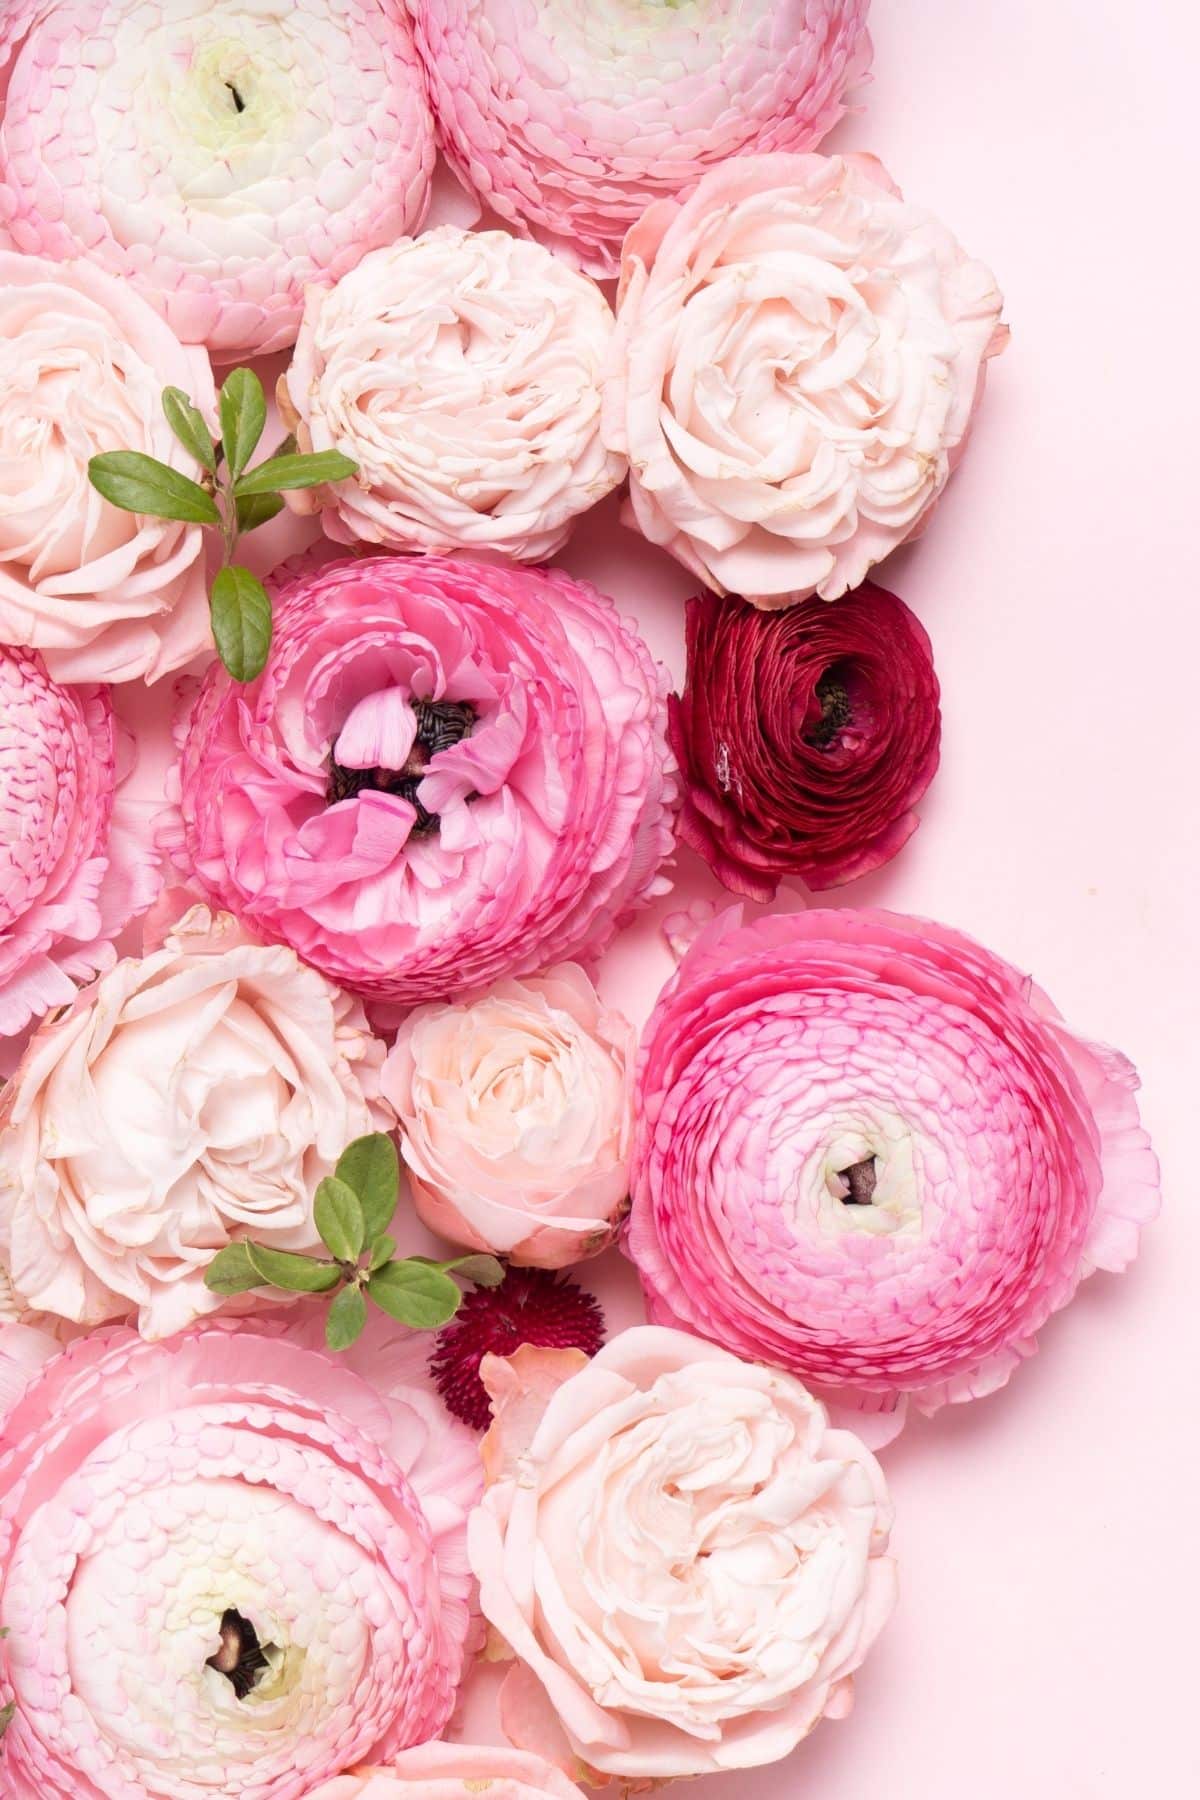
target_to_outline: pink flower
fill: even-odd
[[[305,450],[340,449],[360,465],[356,480],[288,496],[296,511],[322,509],[325,532],[342,543],[372,542],[404,550],[497,549],[521,561],[543,561],[562,547],[577,516],[609,493],[625,475],[625,460],[605,448],[600,435],[601,388],[615,327],[611,306],[596,284],[539,246],[498,231],[470,232],[447,226],[373,252],[333,288],[311,287],[294,359],[279,385],[280,411]]]
[[[86,262],[53,263],[31,256],[0,253],[0,642],[39,649],[56,680],[91,683],[156,678],[184,664],[211,641],[201,526],[129,514],[101,499],[88,480],[87,463],[97,453],[121,449],[142,451],[191,475],[195,466],[166,424],[160,395],[167,384],[185,389],[208,418],[216,411],[211,370],[204,352],[186,349],[154,310],[127,285]],[[0,211],[6,191],[0,172]]]
[[[849,1711],[852,1676],[886,1622],[895,1599],[894,1567],[886,1552],[892,1513],[882,1475],[871,1453],[849,1432],[829,1429],[822,1406],[792,1377],[745,1362],[681,1332],[641,1326],[623,1333],[586,1364],[577,1352],[526,1350],[483,1366],[495,1396],[497,1421],[484,1444],[490,1485],[469,1523],[469,1548],[484,1613],[518,1659],[501,1692],[501,1718],[509,1738],[591,1781],[599,1775],[656,1779],[759,1766],[787,1754],[822,1718]]]
[[[573,956],[594,956],[644,900],[667,889],[659,868],[671,848],[676,769],[665,744],[665,678],[636,634],[596,590],[555,570],[530,571],[450,560],[379,557],[301,570],[278,593],[271,660],[254,686],[240,687],[214,664],[193,710],[182,749],[180,815],[165,822],[164,838],[211,893],[264,936],[290,944],[307,960],[353,991],[394,1006],[427,1001]]]
[[[466,1796],[486,1792],[488,1800],[583,1800],[577,1788],[559,1771],[540,1759],[508,1749],[470,1746],[437,1742],[411,1749],[393,1758],[385,1768],[361,1769],[317,1789],[307,1800],[462,1800]]]
[[[504,0],[409,0],[444,150],[457,173],[496,212],[598,275],[616,273],[622,237],[652,201],[691,188],[712,165],[755,151],[810,149],[831,129],[846,109],[846,94],[865,78],[872,55],[866,24],[869,0],[710,0],[705,6],[670,4],[590,5],[564,0],[513,5]]]
[[[583,970],[567,963],[540,977],[505,981],[456,1005],[419,1008],[405,1019],[383,1071],[383,1092],[400,1119],[404,1160],[416,1208],[429,1228],[456,1243],[543,1268],[562,1267],[609,1246],[627,1198],[633,1033],[625,1018],[606,1011]]]
[[[86,979],[116,959],[110,942],[153,898],[159,882],[156,857],[142,837],[118,772],[118,735],[107,690],[92,686],[68,688],[51,681],[37,653],[0,647],[0,1038],[15,1035],[34,1017],[73,998],[76,979]]]
[[[623,250],[615,367],[605,398],[605,435],[611,447],[630,457],[632,518],[651,541],[664,546],[710,586],[774,609],[815,593],[830,600],[861,583],[874,565],[922,528],[964,445],[988,358],[1002,348],[1001,297],[989,269],[967,257],[951,234],[925,210],[906,203],[878,161],[866,156],[778,155],[739,159],[709,173],[687,201],[661,200],[630,231]]]
[[[641,1051],[628,1251],[637,1265],[653,1319],[693,1329],[740,1353],[781,1365],[881,1418],[880,1431],[899,1430],[907,1397],[925,1411],[992,1391],[1035,1346],[1035,1334],[1093,1269],[1123,1270],[1136,1254],[1139,1228],[1158,1212],[1158,1168],[1137,1115],[1135,1071],[1120,1055],[1074,1035],[1030,980],[968,938],[934,923],[883,912],[814,910],[742,924],[735,908],[700,937],[657,1003]]]
[[[161,1346],[118,1327],[91,1334],[66,1350],[23,1326],[0,1326],[0,1397],[8,1413],[0,1465],[0,1700],[16,1706],[0,1747],[0,1785],[7,1800],[149,1800],[203,1793],[207,1800],[298,1800],[354,1762],[382,1762],[443,1730],[454,1703],[470,1621],[464,1521],[481,1487],[476,1439],[449,1419],[422,1376],[420,1339],[376,1315],[359,1344],[336,1358],[321,1347],[318,1312],[302,1308],[289,1318],[212,1322]]]
[[[214,919],[202,905],[188,912],[150,955],[120,961],[35,1034],[0,1099],[0,1254],[22,1304],[84,1325],[135,1316],[147,1337],[167,1336],[221,1303],[204,1285],[204,1272],[220,1247],[247,1236],[277,1249],[311,1252],[318,1244],[312,1213],[313,1192],[349,1142],[392,1119],[378,1098],[383,1045],[371,1036],[360,1007],[283,947],[257,944],[227,914]]]

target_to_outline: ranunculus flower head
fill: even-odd
[[[939,689],[927,634],[899,598],[868,582],[830,607],[814,599],[782,612],[767,612],[707,593],[689,601],[687,615],[687,678],[682,696],[670,701],[670,739],[681,769],[684,791],[679,833],[706,860],[726,887],[760,901],[773,899],[780,880],[793,875],[817,890],[853,880],[888,862],[916,830],[915,807],[938,766],[940,735]]]
[[[54,679],[87,683],[156,678],[188,661],[211,640],[201,526],[131,514],[105,501],[89,483],[88,464],[94,454],[121,449],[141,451],[191,475],[195,467],[169,428],[162,410],[162,390],[170,384],[186,390],[207,418],[216,409],[211,370],[204,352],[185,348],[151,306],[126,284],[83,260],[58,264],[35,256],[0,253],[0,642],[39,649]],[[0,216],[8,191],[0,169]]]
[[[23,1304],[83,1324],[135,1316],[146,1336],[162,1337],[221,1304],[202,1279],[218,1249],[247,1236],[276,1249],[309,1252],[318,1246],[312,1211],[314,1190],[351,1140],[391,1121],[378,1098],[383,1045],[370,1034],[360,1006],[282,946],[256,943],[230,918],[198,905],[178,921],[158,950],[119,962],[35,1033],[0,1099],[0,1253]]]
[[[1158,1212],[1158,1167],[1137,1115],[1135,1071],[1120,1055],[1076,1036],[1026,977],[967,937],[931,922],[879,911],[812,911],[764,918],[744,927],[735,908],[702,933],[660,999],[642,1040],[628,1250],[640,1272],[652,1318],[690,1328],[736,1351],[780,1365],[870,1412],[881,1431],[899,1429],[908,1396],[924,1410],[991,1391],[1034,1346],[1036,1333],[1093,1269],[1123,1270],[1136,1254],[1139,1227]]]
[[[509,1357],[524,1345],[595,1353],[605,1341],[605,1317],[594,1296],[560,1274],[540,1269],[508,1267],[498,1288],[477,1287],[466,1293],[455,1317],[439,1332],[429,1366],[436,1385],[450,1412],[477,1430],[484,1430],[491,1421],[491,1401],[480,1371],[490,1357]]]
[[[61,260],[85,255],[151,300],[185,342],[205,344],[223,361],[281,349],[295,340],[307,282],[340,277],[368,250],[417,228],[425,215],[434,160],[432,119],[402,0],[51,0],[7,0],[0,23],[0,242]]]
[[[887,1619],[894,1603],[894,1566],[886,1554],[892,1512],[881,1472],[869,1451],[849,1432],[830,1429],[822,1407],[795,1378],[739,1359],[682,1332],[641,1326],[618,1335],[588,1363],[575,1352],[525,1350],[485,1365],[498,1415],[484,1446],[490,1486],[469,1524],[469,1548],[484,1613],[518,1660],[501,1693],[501,1721],[510,1739],[584,1776],[655,1779],[754,1767],[786,1755],[824,1715],[841,1716],[850,1705],[851,1678]]]
[[[488,1800],[583,1800],[578,1789],[557,1769],[537,1757],[509,1749],[436,1742],[410,1749],[391,1759],[386,1767],[365,1768],[342,1776],[316,1790],[307,1800],[464,1800],[467,1796],[486,1792]]]
[[[125,1327],[101,1329],[61,1352],[53,1340],[19,1325],[0,1326],[0,1400],[7,1414],[0,1461],[0,1702],[15,1706],[0,1748],[0,1784],[7,1800],[301,1800],[349,1765],[381,1762],[443,1731],[453,1707],[470,1620],[464,1522],[481,1485],[476,1439],[448,1417],[423,1377],[421,1338],[375,1314],[366,1334],[340,1357],[324,1350],[319,1308],[249,1321],[211,1321],[166,1344],[147,1343]]]
[[[0,646],[0,1038],[15,1035],[34,1017],[73,998],[77,979],[86,979],[115,960],[111,942],[133,915],[149,906],[158,885],[157,858],[145,842],[118,769],[119,739],[107,689],[93,686],[65,687],[51,680],[37,653]]]
[[[402,1153],[417,1211],[432,1230],[456,1243],[543,1268],[560,1268],[607,1247],[624,1212],[628,1189],[633,1030],[623,1016],[607,1011],[583,969],[566,963],[539,977],[507,980],[455,1004],[418,1008],[405,1019],[383,1070],[383,1092],[400,1120]]]
[[[365,541],[408,550],[494,549],[525,561],[544,561],[562,546],[576,517],[610,492],[625,474],[625,460],[605,447],[600,432],[601,390],[615,324],[610,304],[595,283],[537,245],[498,231],[472,232],[446,226],[372,252],[333,288],[311,287],[292,364],[279,382],[280,410],[306,450],[340,449],[359,464],[356,480],[289,497],[297,511],[321,507],[326,534],[346,544]]]
[[[409,1006],[600,950],[643,901],[666,890],[659,869],[671,847],[676,769],[665,744],[665,679],[634,630],[595,589],[556,570],[529,570],[434,558],[376,557],[293,571],[277,594],[271,657],[262,676],[247,689],[214,664],[195,703],[182,747],[180,816],[165,821],[164,839],[217,899],[268,938],[285,942],[341,984],[376,1001]]]
[[[962,449],[988,358],[1004,345],[995,279],[927,211],[905,202],[874,157],[811,155],[739,158],[709,173],[687,200],[656,203],[629,233],[623,250],[615,367],[605,398],[605,434],[612,447],[630,456],[632,517],[650,541],[664,546],[710,586],[773,609],[813,594],[832,600],[860,583],[876,563],[922,528]]]
[[[866,77],[872,55],[866,24],[869,0],[705,0],[704,5],[643,1],[618,7],[557,0],[513,7],[504,0],[409,0],[444,150],[458,173],[494,211],[597,274],[615,274],[623,236],[652,201],[689,189],[715,163],[756,151],[812,149],[844,114],[848,93]]]

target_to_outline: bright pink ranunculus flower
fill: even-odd
[[[245,689],[214,664],[195,703],[182,747],[180,813],[166,823],[182,861],[219,901],[268,938],[285,942],[342,985],[376,1001],[408,1005],[600,950],[641,902],[666,888],[659,871],[671,847],[676,768],[665,743],[664,677],[635,631],[595,589],[556,570],[525,570],[437,558],[378,557],[300,570],[277,595],[274,642],[265,674]]]
[[[351,1764],[376,1763],[442,1732],[452,1710],[470,1623],[464,1523],[482,1485],[476,1438],[446,1415],[423,1373],[426,1344],[378,1315],[352,1350],[336,1356],[322,1348],[322,1308],[301,1306],[291,1318],[209,1324],[160,1345],[119,1326],[94,1333],[61,1352],[51,1337],[22,1325],[0,1326],[0,1561],[0,1704],[15,1703],[0,1749],[0,1787],[7,1800],[147,1800],[201,1792],[212,1800],[298,1800]]]
[[[659,1001],[642,1042],[628,1249],[640,1272],[652,1318],[686,1326],[740,1353],[784,1366],[898,1429],[908,1397],[925,1412],[1002,1386],[1043,1325],[1094,1268],[1122,1271],[1136,1255],[1139,1228],[1158,1212],[1158,1167],[1138,1117],[1135,1073],[1124,1057],[1073,1034],[1029,979],[967,937],[934,923],[888,912],[808,911],[742,924],[735,908],[702,932]]]

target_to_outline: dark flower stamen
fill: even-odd
[[[253,1624],[235,1609],[228,1609],[223,1613],[220,1627],[221,1647],[207,1662],[207,1666],[214,1668],[228,1680],[238,1700],[244,1700],[270,1666],[267,1651],[274,1646],[262,1647]]]
[[[821,676],[816,685],[815,694],[821,708],[821,718],[804,733],[804,741],[811,746],[820,749],[827,749],[851,719],[851,707],[848,692],[843,682],[831,668]]]
[[[843,1205],[872,1205],[878,1177],[876,1157],[870,1157],[849,1166],[840,1172],[849,1185],[849,1191],[843,1198]]]
[[[427,811],[416,796],[430,759],[441,751],[452,747],[470,734],[476,718],[475,709],[467,702],[421,700],[412,703],[417,722],[416,739],[402,770],[392,770],[378,767],[366,769],[346,768],[330,756],[326,800],[330,805],[354,797],[367,790],[394,794],[406,800],[416,813],[412,836],[427,835],[438,828],[438,816]]]

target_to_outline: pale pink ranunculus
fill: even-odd
[[[647,1326],[624,1331],[587,1363],[576,1353],[522,1348],[512,1359],[486,1358],[482,1373],[495,1395],[496,1421],[484,1445],[489,1486],[469,1525],[469,1551],[485,1616],[518,1660],[501,1691],[501,1721],[510,1738],[584,1778],[659,1779],[754,1767],[786,1755],[820,1720],[849,1710],[851,1679],[893,1609],[895,1582],[887,1547],[892,1512],[879,1465],[855,1435],[829,1427],[823,1408],[794,1377],[734,1357],[682,1332]]]
[[[609,1246],[626,1207],[631,1124],[630,1102],[634,1033],[623,1016],[606,1010],[583,969],[566,963],[538,977],[507,980],[455,1004],[419,1007],[404,1020],[382,1071],[383,1093],[399,1117],[403,1157],[417,1210],[430,1228],[457,1244],[510,1257],[517,1264],[558,1269]]]
[[[652,205],[624,241],[614,372],[605,394],[605,437],[631,464],[630,500],[635,524],[715,589],[773,609],[815,594],[830,600],[862,582],[873,566],[922,528],[963,447],[988,360],[1006,341],[996,281],[929,212],[906,202],[872,156],[779,155],[739,158],[708,174],[688,199]]]
[[[1135,1071],[1120,1054],[1077,1036],[1027,977],[968,937],[928,920],[872,910],[810,910],[743,923],[735,907],[701,933],[657,1003],[643,1038],[638,1070],[631,1215],[625,1245],[640,1273],[651,1318],[707,1336],[739,1354],[781,1365],[853,1410],[878,1443],[901,1427],[909,1400],[923,1412],[992,1392],[1036,1346],[1036,1334],[1094,1269],[1124,1270],[1136,1255],[1140,1228],[1158,1213],[1158,1167],[1137,1113]]]
[[[482,1487],[476,1436],[448,1417],[424,1373],[425,1342],[375,1311],[358,1343],[338,1355],[324,1349],[322,1309],[305,1303],[291,1313],[206,1322],[165,1344],[149,1343],[124,1326],[100,1329],[62,1351],[52,1338],[22,1325],[0,1325],[0,1699],[14,1711],[0,1742],[0,1792],[9,1800],[300,1800],[350,1765],[382,1763],[442,1732],[450,1719],[472,1622],[464,1522]]]
[[[562,547],[577,516],[608,494],[625,475],[625,460],[604,446],[600,431],[601,390],[615,331],[611,306],[597,285],[540,246],[499,231],[465,231],[449,225],[374,251],[333,287],[310,286],[293,361],[279,383],[280,411],[304,450],[338,449],[359,464],[355,479],[288,497],[296,511],[321,510],[325,533],[341,543],[371,542],[402,550],[497,550],[523,561],[544,561]]]
[[[385,1767],[362,1768],[338,1778],[314,1791],[306,1800],[469,1800],[469,1796],[486,1794],[488,1800],[584,1800],[578,1788],[557,1769],[540,1758],[506,1748],[433,1742],[408,1750],[390,1759]]]
[[[159,884],[158,860],[127,790],[133,750],[120,736],[107,689],[95,685],[67,687],[51,680],[38,653],[0,645],[0,1039],[16,1035],[35,1017],[72,999],[77,981],[87,979],[116,960],[112,942],[133,916],[149,907]]]
[[[188,911],[147,956],[121,960],[36,1031],[0,1100],[0,1255],[22,1304],[87,1326],[115,1318],[136,1318],[144,1335],[162,1338],[222,1303],[204,1284],[204,1271],[217,1252],[230,1242],[248,1236],[277,1249],[308,1252],[319,1246],[311,1211],[315,1189],[351,1140],[392,1120],[378,1096],[383,1045],[371,1035],[359,1005],[282,946],[255,943],[232,919],[199,905]]]
[[[289,944],[332,979],[389,1010],[432,1001],[564,960],[596,956],[640,906],[669,887],[660,870],[672,848],[677,769],[666,745],[665,676],[632,625],[594,588],[559,571],[429,557],[377,556],[286,568],[276,581],[274,639],[265,672],[247,687],[213,664],[185,723],[177,803],[165,812],[159,836],[181,868],[262,936]]]
[[[159,314],[129,286],[86,261],[58,262],[0,252],[0,642],[38,649],[55,680],[89,683],[155,679],[187,662],[211,641],[202,526],[127,513],[103,499],[88,481],[88,460],[99,452],[139,450],[194,477],[195,463],[175,438],[162,412],[162,390],[170,384],[186,391],[208,419],[216,412],[212,372],[203,350],[185,348]]]

